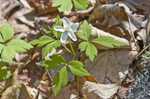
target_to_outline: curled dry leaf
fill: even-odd
[[[128,17],[126,13],[124,8],[114,4],[105,4],[103,5],[99,5],[95,7],[93,11],[89,17],[89,21],[93,23],[93,25],[107,32],[109,32],[118,36],[128,36],[129,34],[127,30],[125,29],[127,28],[121,28],[123,27],[123,23],[122,23],[123,21],[128,22]]]
[[[19,2],[17,0],[3,0],[3,1],[1,0],[2,1],[0,9],[2,11],[2,16],[6,18],[10,17],[13,12],[16,11],[16,9],[18,9],[20,6]],[[3,2],[4,1],[4,2]]]
[[[111,97],[112,96],[116,93],[119,87],[119,85],[117,84],[100,84],[89,82],[88,81],[86,82],[85,83],[83,90],[87,90],[88,92],[86,93],[92,93],[96,95],[97,96],[99,96],[99,98],[106,99],[110,99]],[[93,97],[89,98],[90,99]]]
[[[99,5],[95,7],[92,13],[89,17],[89,21],[93,23],[93,25],[105,31],[121,37],[123,37],[129,40],[132,38],[134,38],[135,40],[133,33],[137,30],[139,30],[143,28],[141,24],[140,24],[136,18],[137,17],[134,17],[132,13],[133,11],[129,9],[129,7],[123,2],[118,2],[115,4],[109,4]]]
[[[11,15],[11,17],[9,17],[8,22],[10,24],[11,24],[15,32],[15,33],[26,32],[24,33],[30,32],[34,27],[34,21],[33,23],[34,20],[27,19],[30,17],[31,19],[35,19],[32,17],[34,17],[33,13],[31,17],[31,14],[29,17],[29,14],[27,17],[27,13],[28,14],[33,11],[31,10],[33,9],[20,9],[22,10],[17,10],[16,12]],[[32,28],[32,29],[30,28],[31,26]]]
[[[16,20],[16,19],[23,23],[24,24],[33,28],[34,28],[34,21],[33,23],[35,15],[33,12],[33,9],[22,9],[18,10],[15,14],[14,12],[10,18],[9,18],[8,22],[11,23],[13,23],[11,22]]]
[[[31,8],[27,1],[28,0],[20,0],[20,1],[23,5],[25,8],[29,8],[30,9]]]
[[[135,10],[135,12],[141,13],[144,14],[148,14],[150,11],[150,1],[148,0],[142,0],[142,3],[141,0],[123,0],[123,2],[129,5],[130,5],[131,8]]]

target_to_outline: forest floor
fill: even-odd
[[[145,55],[145,51],[149,51],[150,35],[150,0],[88,0],[89,2],[87,9],[80,11],[76,10],[74,5],[71,11],[60,12],[57,7],[52,7],[52,0],[0,0],[0,27],[7,23],[11,25],[15,33],[13,38],[18,38],[23,40],[27,42],[37,39],[42,36],[50,32],[46,26],[52,27],[52,26],[56,21],[56,17],[59,16],[62,21],[66,17],[70,22],[82,24],[85,19],[91,28],[91,32],[90,39],[109,36],[115,40],[120,42],[124,44],[123,46],[115,46],[112,41],[112,46],[108,47],[101,45],[95,44],[97,53],[92,52],[89,54],[94,54],[94,59],[92,62],[90,57],[88,57],[87,53],[80,52],[78,47],[75,45],[77,45],[84,40],[80,40],[76,43],[70,42],[74,45],[66,45],[73,53],[72,46],[73,46],[78,57],[72,56],[63,44],[60,48],[56,49],[54,48],[44,59],[47,59],[47,57],[57,53],[61,53],[61,54],[67,62],[76,59],[80,60],[85,66],[85,69],[91,74],[88,76],[78,77],[68,73],[68,82],[66,86],[62,87],[56,96],[53,93],[53,80],[54,76],[58,71],[60,69],[52,70],[43,68],[40,64],[42,60],[42,55],[45,45],[40,48],[36,46],[27,52],[22,54],[16,53],[14,58],[12,62],[8,63],[6,67],[11,71],[11,76],[5,80],[1,80],[0,76],[0,99],[149,99],[150,97],[150,85],[143,83],[148,76],[146,81],[147,83],[150,79],[147,73],[144,79],[138,76],[140,70],[142,75],[146,71],[140,68],[146,68],[138,65],[143,63],[142,57],[145,63],[145,58],[143,54]],[[84,30],[88,32],[87,27],[87,25]],[[139,85],[135,85],[135,82],[140,83]],[[149,64],[149,60],[146,60],[146,63]],[[139,98],[141,94],[144,98]],[[135,89],[134,85],[139,86]],[[150,56],[145,56],[149,59]],[[142,90],[147,90],[147,94],[145,91]],[[144,87],[138,87],[143,85]],[[71,39],[74,40],[73,36]]]

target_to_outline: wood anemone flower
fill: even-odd
[[[73,33],[76,32],[78,27],[79,27],[79,23],[73,23],[72,25],[68,18],[64,17],[62,20],[63,24],[63,26],[56,26],[53,28],[57,31],[62,32],[62,34],[60,38],[60,41],[63,43],[67,43],[68,36],[69,36],[71,40],[76,41],[77,41],[77,38],[75,34]]]

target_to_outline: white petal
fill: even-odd
[[[61,36],[60,40],[62,43],[66,43],[67,41],[68,36],[66,32],[63,32]]]
[[[63,27],[61,26],[56,26],[55,25],[54,30],[58,31],[63,32],[65,31]]]
[[[75,32],[76,32],[78,27],[79,27],[79,23],[74,23],[71,27],[71,29]]]
[[[69,30],[68,35],[73,41],[77,41],[76,35],[75,35],[73,31],[70,31]]]
[[[66,17],[64,17],[62,21],[63,21],[63,24],[64,28],[70,26],[71,24],[68,18]]]

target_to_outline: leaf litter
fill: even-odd
[[[110,36],[113,39],[124,43],[124,46],[116,46],[112,49],[101,45],[101,46],[95,44],[98,52],[99,52],[95,58],[92,63],[85,55],[81,55],[82,60],[84,60],[85,67],[89,72],[93,76],[80,77],[78,78],[71,76],[73,74],[69,74],[70,78],[70,83],[68,83],[66,87],[63,88],[57,96],[54,96],[52,90],[53,89],[52,82],[52,77],[57,71],[47,71],[42,68],[38,63],[42,60],[36,56],[41,56],[42,49],[38,49],[34,48],[20,60],[19,59],[13,60],[18,64],[17,66],[12,63],[7,65],[13,66],[8,68],[12,73],[19,70],[11,79],[11,77],[7,80],[0,83],[0,93],[2,99],[10,99],[11,96],[14,95],[14,99],[18,99],[22,97],[21,99],[61,99],[71,99],[73,96],[78,99],[82,97],[84,99],[123,99],[123,98],[127,99],[126,94],[130,97],[130,92],[133,94],[138,94],[130,89],[132,86],[132,82],[136,81],[136,76],[138,72],[137,68],[139,60],[137,59],[135,60],[137,54],[139,54],[144,48],[148,46],[149,42],[149,16],[150,2],[147,0],[107,0],[90,0],[88,7],[84,6],[80,6],[78,0],[73,0],[72,4],[75,4],[75,8],[73,7],[65,8],[65,5],[60,5],[58,9],[64,13],[58,13],[57,8],[52,5],[52,0],[12,0],[1,0],[0,2],[2,5],[0,8],[0,18],[3,22],[0,23],[1,27],[6,21],[12,25],[16,34],[15,33],[15,38],[19,38],[21,35],[26,34],[22,38],[27,41],[30,40],[34,40],[34,38],[39,38],[44,32],[42,29],[42,24],[46,24],[50,26],[55,22],[56,15],[60,14],[60,16],[67,16],[70,20],[76,17],[72,22],[77,22],[81,23],[83,20],[87,19],[91,26],[91,32],[90,40],[100,37]],[[55,53],[61,53],[64,55],[67,62],[74,58],[69,54],[62,49],[58,49]],[[123,90],[125,94],[121,94],[119,93],[123,88],[127,90]],[[63,12],[64,9],[71,9],[71,11],[67,11]],[[16,57],[22,57],[21,54],[16,53],[19,55]],[[23,63],[25,66],[21,67],[19,65]],[[132,80],[131,84],[127,84]],[[137,64],[134,67],[134,62]],[[88,3],[86,2],[80,2],[83,3]],[[148,48],[145,50],[149,50]],[[138,97],[135,98],[138,99]]]

